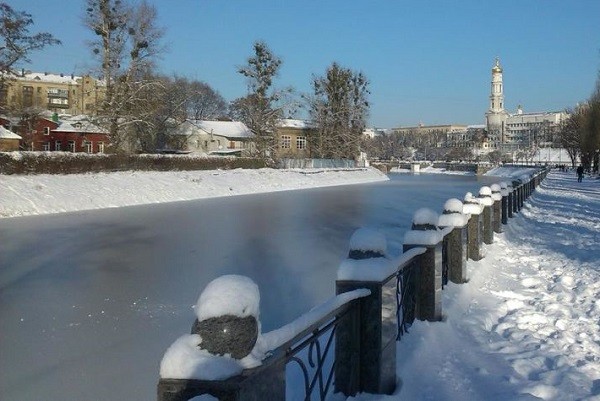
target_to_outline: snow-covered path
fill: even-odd
[[[551,173],[526,204],[518,216],[510,220],[505,233],[495,236],[495,243],[486,247],[486,257],[478,262],[469,261],[470,282],[464,285],[451,285],[444,293],[445,321],[440,323],[416,323],[409,334],[400,342],[397,358],[399,362],[398,374],[405,384],[397,396],[385,397],[360,396],[360,400],[457,400],[600,400],[600,308],[596,302],[600,297],[600,181],[591,179],[578,184],[572,174]]]

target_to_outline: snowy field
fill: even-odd
[[[246,170],[242,169],[228,170],[161,172],[147,172],[137,171],[89,174],[53,175],[0,175],[0,218],[30,215],[38,215],[65,212],[199,199],[329,186],[355,184],[388,180],[387,176],[374,168],[350,169],[277,170],[264,168],[256,170]]]

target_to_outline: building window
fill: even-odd
[[[291,145],[291,137],[289,136],[284,136],[281,136],[281,142],[280,147],[283,149],[290,149]]]
[[[33,95],[34,89],[33,91],[33,86],[23,86],[22,88],[23,102],[23,107],[32,107],[33,105]]]
[[[75,141],[68,141],[68,151],[73,152],[75,152]]]
[[[50,127],[44,127],[44,135],[49,135],[50,133]]]
[[[55,151],[61,151],[61,141],[55,141]]]
[[[98,153],[104,153],[104,142],[98,142]]]
[[[85,152],[88,153],[93,153],[93,143],[89,141],[84,141]]]
[[[50,151],[50,142],[44,142],[42,146],[42,150],[45,151]]]
[[[306,149],[306,137],[302,136],[298,136],[296,139],[296,148],[301,150],[302,149]]]

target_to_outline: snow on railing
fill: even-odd
[[[396,344],[415,320],[442,320],[441,290],[450,281],[458,284],[468,282],[467,259],[478,260],[482,258],[481,245],[483,238],[492,239],[498,224],[504,224],[519,212],[525,200],[548,173],[546,168],[538,173],[515,181],[482,187],[477,198],[468,193],[463,200],[451,199],[445,204],[443,214],[439,216],[431,210],[421,208],[414,216],[412,229],[405,234],[403,254],[393,257],[388,254],[386,238],[376,230],[365,228],[356,231],[350,241],[348,256],[339,266],[336,284],[336,295],[281,328],[261,334],[258,309],[259,299],[257,287],[250,279],[238,276],[223,276],[217,284],[211,283],[199,298],[197,308],[198,319],[194,322],[192,335],[183,336],[168,349],[161,364],[161,378],[158,385],[158,401],[184,401],[205,393],[226,400],[265,399],[272,401],[285,401],[285,367],[292,362],[301,369],[306,399],[313,399],[313,394],[321,400],[328,398],[332,388],[346,396],[353,396],[361,392],[391,394],[395,389],[397,380],[395,370],[383,368],[395,364]],[[244,334],[248,329],[257,333]]]

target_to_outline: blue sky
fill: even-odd
[[[426,124],[481,124],[488,106],[491,67],[498,55],[504,68],[505,106],[513,113],[521,103],[525,112],[562,110],[590,97],[600,68],[600,0],[521,0],[501,1],[473,0],[399,1],[301,0],[291,1],[259,0],[148,0],[158,9],[159,25],[165,28],[164,44],[168,50],[159,62],[161,73],[181,75],[205,81],[230,101],[246,94],[246,81],[235,71],[251,54],[253,41],[262,40],[284,61],[276,83],[277,87],[294,87],[298,93],[309,93],[311,76],[323,74],[332,61],[363,72],[371,82],[371,106],[370,126],[393,127]],[[45,31],[53,33],[64,44],[31,54],[32,63],[23,66],[29,70],[83,74],[94,68],[90,51],[84,43],[93,37],[82,25],[85,0],[13,0],[8,2],[13,8],[31,13],[35,23],[32,32]]]

